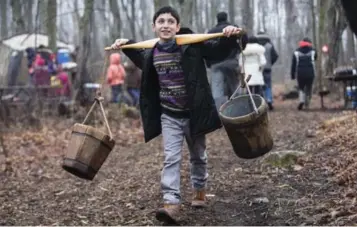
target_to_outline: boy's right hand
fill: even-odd
[[[126,44],[129,40],[130,39],[116,39],[116,41],[111,46],[112,49],[120,49],[121,46]]]

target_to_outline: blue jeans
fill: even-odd
[[[271,75],[271,71],[263,71],[263,76],[265,85],[264,88],[264,97],[267,103],[273,103],[272,86]]]
[[[122,85],[115,85],[111,86],[112,93],[112,97],[111,102],[115,103],[119,103],[120,102],[120,98],[119,96],[122,91]]]
[[[133,99],[133,105],[135,106],[139,103],[140,89],[136,88],[128,88],[128,90],[127,88],[128,92]]]
[[[181,202],[180,182],[181,176],[180,174],[182,157],[182,151],[184,139],[186,139],[188,147],[190,159],[190,175],[192,187],[195,189],[202,189],[206,187],[206,182],[208,177],[207,166],[206,140],[204,134],[193,139],[190,134],[189,121],[191,120],[185,118],[179,119],[174,118],[162,113],[161,118],[164,152],[165,157],[164,160],[164,164],[161,175],[161,187],[163,195],[164,203],[171,204],[180,204]]]
[[[224,91],[225,91],[224,75],[222,71],[220,70],[214,69],[216,70],[211,70],[211,83],[212,95],[215,101],[216,106],[217,110],[228,100],[228,97],[226,96]]]

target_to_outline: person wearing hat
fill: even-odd
[[[299,92],[299,101],[298,110],[302,110],[304,106],[308,109],[311,98],[312,92],[312,87],[315,76],[315,62],[317,59],[317,51],[312,47],[312,43],[309,38],[305,38],[299,42],[299,46],[294,52],[292,57],[291,72],[291,79],[294,80],[296,79],[297,81]]]

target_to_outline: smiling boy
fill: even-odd
[[[175,223],[179,213],[181,201],[180,184],[180,167],[182,156],[182,147],[185,138],[189,148],[191,168],[191,179],[193,190],[192,207],[204,207],[206,200],[207,163],[206,144],[205,135],[222,127],[212,94],[208,82],[204,60],[222,60],[229,55],[231,48],[238,46],[237,36],[242,30],[233,26],[227,26],[223,31],[226,37],[199,43],[179,46],[175,41],[175,35],[180,29],[180,18],[176,10],[167,6],[158,10],[153,16],[153,30],[160,39],[153,48],[145,50],[123,49],[124,53],[142,70],[142,75],[140,99],[140,107],[143,124],[145,143],[162,134],[163,138],[164,156],[164,164],[161,177],[161,185],[163,196],[164,206],[157,211],[156,216],[158,220],[170,223]],[[111,48],[120,49],[121,45],[133,43],[127,39],[117,39]],[[246,48],[247,36],[243,34],[242,48]]]

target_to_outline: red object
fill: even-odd
[[[323,45],[322,50],[322,52],[327,53],[329,50],[327,45]]]
[[[57,76],[57,77],[61,82],[62,87],[61,88],[57,90],[57,94],[60,95],[68,97],[70,97],[71,93],[71,87],[68,74],[65,72],[60,72]]]
[[[313,45],[309,42],[305,41],[304,41],[300,41],[299,43],[299,47],[311,46],[310,47]]]

